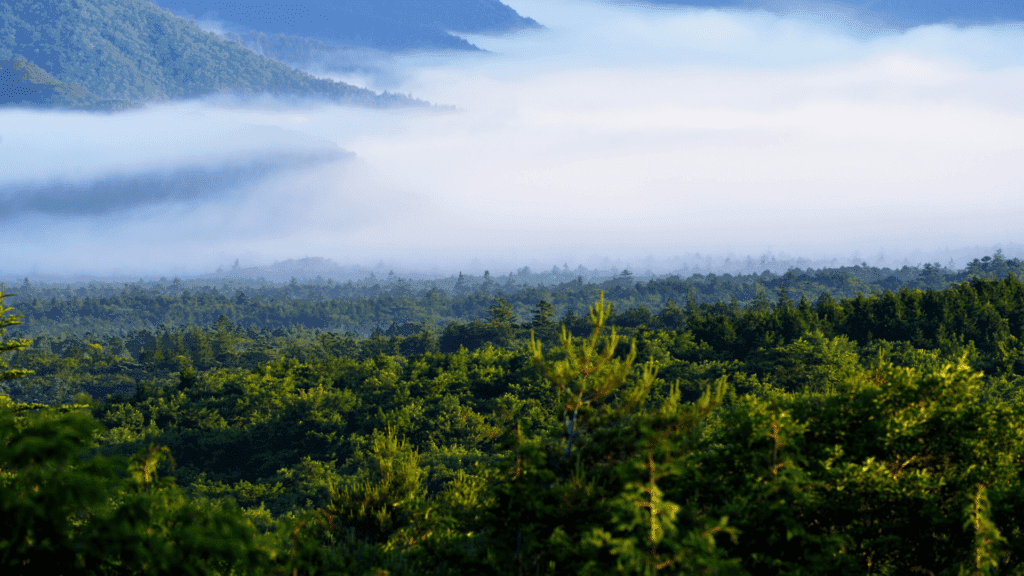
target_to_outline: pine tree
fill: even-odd
[[[674,388],[660,409],[650,415],[642,413],[656,376],[653,360],[645,365],[634,383],[628,386],[637,352],[633,341],[625,358],[615,356],[619,338],[613,328],[606,338],[602,334],[611,311],[602,294],[589,313],[593,328],[590,337],[576,343],[564,326],[556,361],[547,359],[537,339],[531,338],[530,350],[539,373],[554,388],[552,412],[559,424],[535,435],[520,414],[510,414],[500,450],[512,450],[504,480],[495,487],[487,524],[493,536],[487,547],[487,563],[498,573],[533,574],[604,574],[611,570],[626,574],[724,569],[726,573],[737,563],[722,560],[711,535],[720,532],[736,536],[724,517],[710,525],[702,519],[687,527],[684,522],[702,516],[691,501],[684,506],[664,500],[657,482],[668,475],[677,475],[703,421],[722,400],[727,389],[722,380],[713,394],[707,391],[696,405],[680,406],[678,386]]]
[[[496,298],[493,303],[488,312],[491,323],[510,326],[517,323],[517,317],[510,304],[503,298]]]
[[[24,315],[17,315],[5,316],[14,308],[3,306],[3,300],[16,295],[12,293],[6,293],[4,284],[0,284],[0,337],[4,336],[8,327],[21,324],[20,320]],[[16,369],[9,369],[9,366],[0,355],[0,382],[6,381],[34,374],[32,370]],[[22,350],[31,345],[31,341],[26,339],[19,339],[0,342],[0,353]]]
[[[87,412],[89,405],[80,403],[53,408],[40,404],[14,404],[9,398],[0,397],[0,526],[0,572],[11,575],[45,573],[120,574],[258,574],[271,566],[283,541],[281,532],[261,538],[235,503],[188,500],[171,478],[157,479],[157,469],[164,460],[174,467],[169,448],[152,446],[139,450],[127,465],[120,456],[85,455],[96,447],[96,438],[105,427]],[[8,326],[17,324],[18,316],[2,317],[12,309],[3,306],[3,299],[9,296],[0,283],[0,337]],[[23,349],[27,341],[0,342],[1,351]],[[25,371],[4,370],[4,380],[20,377]]]

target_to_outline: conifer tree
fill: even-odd
[[[53,408],[40,404],[17,404],[0,395],[0,519],[0,574],[197,574],[259,573],[275,561],[280,535],[258,538],[254,527],[233,502],[201,502],[187,499],[170,477],[157,480],[157,466],[166,459],[173,465],[168,447],[143,448],[126,467],[121,457],[98,456],[84,459],[104,426],[83,410],[90,406],[78,404]],[[1,317],[12,309],[3,306],[3,299],[9,296],[0,284],[0,337],[7,326],[17,324],[17,317]],[[23,341],[0,342],[0,351],[18,350],[28,345]],[[4,370],[4,379],[18,378],[24,371]]]
[[[31,370],[17,369],[9,369],[8,364],[3,360],[2,353],[25,349],[30,345],[31,341],[23,339],[0,341],[0,382],[11,380],[33,374]],[[11,307],[5,307],[3,303],[4,299],[17,295],[5,293],[5,285],[0,284],[0,339],[4,336],[8,327],[21,324],[22,315],[6,315],[14,309]]]
[[[493,536],[487,549],[487,563],[498,573],[533,574],[604,574],[613,566],[623,574],[653,574],[659,571],[718,570],[729,573],[737,564],[721,557],[712,535],[719,532],[736,536],[724,517],[715,522],[705,521],[693,501],[684,506],[664,500],[657,482],[685,467],[685,455],[695,443],[703,421],[722,400],[728,387],[722,379],[713,393],[707,391],[696,405],[680,406],[678,386],[658,410],[648,415],[641,411],[657,376],[653,362],[647,362],[634,382],[628,385],[636,356],[635,341],[624,359],[615,355],[619,339],[613,328],[608,337],[601,337],[611,311],[602,294],[589,313],[593,329],[590,337],[577,344],[563,325],[559,360],[547,360],[539,343],[531,336],[530,350],[539,373],[555,389],[553,415],[559,422],[556,433],[531,434],[525,420],[512,414],[501,448],[512,452],[504,482],[495,486],[488,526]]]

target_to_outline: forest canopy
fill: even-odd
[[[639,291],[637,284],[600,289],[586,310],[557,316],[551,299],[536,300],[527,318],[519,317],[508,293],[490,298],[481,318],[449,323],[443,330],[395,324],[368,337],[299,328],[244,327],[222,314],[210,326],[166,327],[144,337],[46,336],[4,340],[3,392],[0,396],[0,502],[7,522],[0,529],[0,564],[8,571],[174,574],[186,566],[198,574],[462,574],[848,573],[1017,574],[1024,559],[1024,493],[1019,469],[1024,460],[1024,284],[1011,269],[1000,279],[991,268],[1010,265],[999,256],[977,261],[972,278],[943,287],[797,298],[784,283],[770,296],[762,288],[747,302],[674,302],[640,318],[637,307],[618,310],[609,294]],[[20,291],[0,294],[0,335],[23,320]],[[217,299],[198,304],[215,310]]]
[[[23,104],[28,97],[34,104],[95,105],[102,100],[133,103],[195,97],[218,93],[259,94],[266,93],[291,97],[307,97],[370,106],[423,105],[427,103],[401,95],[381,94],[335,81],[313,77],[199,28],[194,22],[177,17],[145,0],[58,0],[43,2],[12,0],[0,4],[0,69],[29,69],[17,58],[23,58],[36,73],[30,77],[5,73],[1,76],[0,103]],[[55,99],[45,90],[51,76],[69,96]]]

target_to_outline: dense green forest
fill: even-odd
[[[0,61],[0,104],[12,104],[43,107],[55,107],[98,110],[112,110],[125,109],[140,106],[127,100],[103,99],[77,85],[59,81],[44,70],[20,56]]]
[[[181,16],[201,17],[212,12],[223,27],[244,33],[249,31],[274,36],[288,37],[290,42],[299,43],[307,39],[326,42],[336,46],[360,46],[391,51],[416,49],[449,50],[479,50],[476,46],[450,32],[505,34],[540,26],[536,21],[519,15],[515,10],[497,0],[375,0],[371,2],[322,2],[314,0],[294,0],[286,4],[265,0],[251,0],[245,3],[217,0],[159,0],[156,4]]]
[[[199,290],[175,280],[119,287],[95,284],[58,300],[58,287],[28,283],[0,297],[0,330],[12,329],[3,345],[0,465],[0,565],[7,573],[204,574],[995,574],[1024,574],[1024,404],[1024,291],[1019,262],[995,254],[956,272],[933,265],[886,274],[864,267],[827,274],[793,271],[783,276],[658,278],[636,283],[627,272],[598,284],[578,282],[544,285],[465,277],[440,285],[399,279],[274,285],[254,282],[244,291]],[[302,309],[308,317],[351,323],[347,332],[298,321]],[[121,333],[117,323],[156,321],[165,325]],[[357,326],[376,327],[368,336],[350,330]],[[82,322],[96,332],[74,333]]]
[[[748,334],[749,311],[767,310],[788,298],[803,315],[799,322],[836,334],[860,330],[865,321],[858,317],[846,318],[840,326],[820,326],[806,314],[808,310],[826,310],[833,299],[895,290],[902,307],[921,307],[914,290],[939,291],[972,279],[1000,279],[1013,272],[1024,278],[1023,262],[995,253],[956,271],[930,264],[898,270],[860,267],[739,275],[693,275],[685,279],[672,275],[635,282],[629,270],[601,280],[593,271],[560,269],[535,274],[526,267],[503,278],[465,275],[438,280],[407,280],[392,274],[341,283],[321,279],[281,284],[242,278],[223,279],[219,287],[209,280],[167,280],[121,284],[42,284],[24,280],[11,300],[24,319],[11,336],[32,340],[27,349],[12,355],[10,364],[36,371],[10,392],[14,397],[45,402],[58,398],[73,398],[78,391],[133,390],[135,381],[170,378],[184,356],[196,369],[251,368],[272,361],[292,358],[304,362],[343,357],[365,360],[382,354],[408,356],[429,352],[456,353],[462,346],[472,352],[491,344],[512,351],[526,344],[532,329],[547,343],[557,343],[557,326],[564,325],[577,337],[589,333],[588,308],[602,290],[611,305],[610,320],[624,336],[634,336],[643,331],[699,330],[701,318],[720,318],[728,330]],[[871,337],[903,341],[917,334],[889,334],[886,328],[869,328]],[[940,344],[929,328],[914,346],[932,348]],[[716,344],[732,346],[735,354],[758,344],[748,336],[739,342]],[[980,344],[988,338],[976,330],[964,336]],[[967,313],[980,318],[984,313],[972,310]],[[583,274],[598,281],[584,283]],[[865,308],[860,314],[878,315]]]
[[[49,0],[45,2],[5,0],[0,6],[0,104],[60,105],[67,107],[120,108],[126,103],[195,97],[222,92],[245,94],[269,93],[289,97],[310,97],[369,106],[424,105],[428,103],[402,95],[380,94],[336,81],[316,78],[200,29],[194,22],[177,17],[145,0]]]

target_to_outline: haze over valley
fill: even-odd
[[[998,0],[309,0],[0,0],[0,497],[0,564],[13,573],[156,575],[388,574],[394,576],[545,574],[1020,574],[1024,556],[1024,246],[1021,237],[1024,130],[1024,3]]]
[[[1024,83],[1024,35],[1012,7],[971,15],[967,4],[948,3],[960,18],[921,10],[916,16],[842,4],[692,6],[559,0],[507,2],[508,29],[497,35],[454,33],[451,47],[425,41],[414,48],[341,36],[291,45],[275,33],[306,34],[303,28],[246,32],[222,13],[192,14],[205,33],[226,46],[293,46],[291,67],[372,94],[399,95],[419,105],[382,107],[308,96],[215,94],[146,101],[142,107],[110,113],[24,107],[0,109],[0,215],[7,248],[0,277],[206,274],[239,260],[249,267],[318,256],[346,265],[441,274],[558,267],[645,268],[664,273],[700,260],[724,263],[770,255],[780,259],[898,266],[932,262],[960,265],[1001,247],[1008,258],[1024,255],[1018,240],[1024,107],[1018,96]]]

